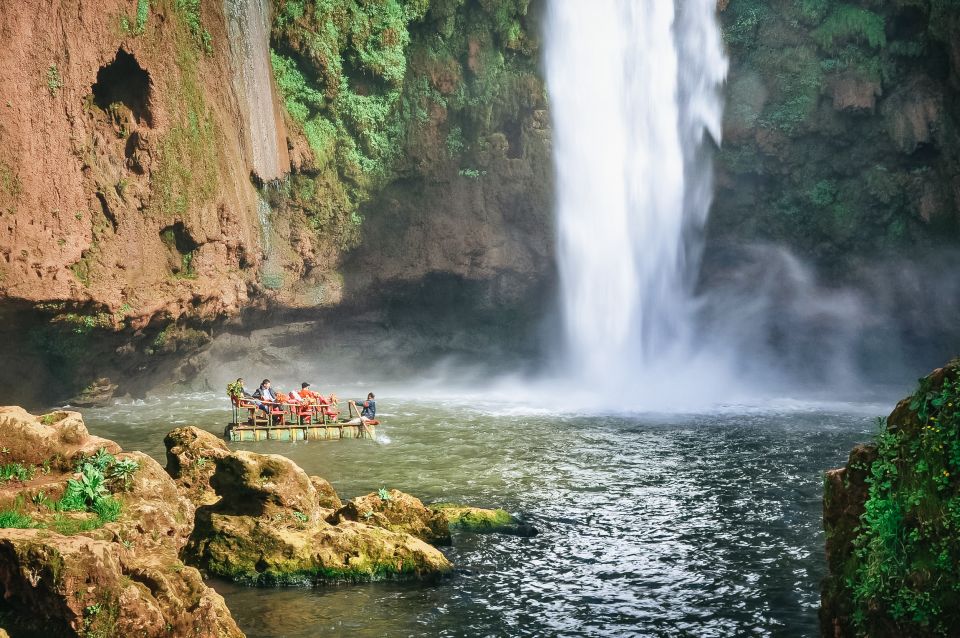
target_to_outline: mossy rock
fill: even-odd
[[[309,586],[322,583],[425,579],[438,577],[450,572],[453,567],[440,551],[413,536],[351,521],[342,521],[335,526],[323,521],[299,521],[295,519],[263,518],[222,513],[208,507],[198,508],[197,525],[185,551],[185,560],[215,575],[254,586]]]
[[[900,402],[883,424],[874,445],[856,447],[846,467],[826,473],[823,517],[827,536],[828,575],[823,584],[820,617],[822,634],[836,636],[916,636],[955,635],[960,618],[960,581],[956,567],[960,561],[960,363],[956,360],[921,380],[917,392]]]
[[[410,495],[394,489],[389,491],[384,490],[353,499],[327,519],[334,524],[342,520],[356,521],[397,532],[404,532],[433,545],[450,545],[451,539],[447,518],[424,506],[420,500]]]
[[[450,528],[470,533],[499,533],[520,536],[531,537],[537,535],[538,531],[535,527],[521,522],[508,512],[501,509],[486,509],[451,503],[438,503],[427,506],[432,510],[446,518]]]

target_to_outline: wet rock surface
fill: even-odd
[[[222,454],[222,442],[211,434],[187,427],[166,438],[168,444],[189,439],[193,454],[212,459],[213,470],[208,475],[209,487],[219,500],[210,504],[207,489],[199,489],[194,476],[177,479],[182,482],[191,481],[190,495],[198,495],[195,526],[184,551],[185,560],[213,574],[246,583],[261,585],[307,585],[321,582],[421,578],[435,577],[451,571],[452,565],[438,549],[404,531],[396,531],[334,515],[340,500],[328,482],[318,477],[311,477],[286,457],[241,451]],[[177,464],[182,456],[174,454]]]
[[[447,521],[450,529],[471,533],[499,533],[518,536],[530,537],[535,536],[539,533],[536,527],[523,522],[504,510],[500,509],[487,509],[452,503],[438,503],[429,505],[430,509]]]
[[[12,629],[41,630],[54,636],[157,636],[184,635],[225,638],[242,636],[221,596],[205,585],[197,569],[183,565],[178,555],[192,528],[194,504],[182,495],[173,480],[151,457],[137,452],[123,454],[115,443],[88,435],[79,413],[59,412],[43,417],[32,417],[19,408],[0,408],[0,431],[5,449],[4,462],[22,467],[20,478],[0,486],[0,510],[6,521],[0,532],[0,608]],[[71,482],[84,485],[98,495],[92,507],[82,501],[75,509],[67,505]],[[104,463],[98,479],[91,470],[72,471],[80,461]],[[118,504],[113,515],[104,511],[107,503]],[[121,478],[121,467],[136,468]],[[101,482],[101,490],[89,486]]]

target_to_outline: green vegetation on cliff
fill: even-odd
[[[341,249],[357,245],[361,205],[392,181],[430,172],[483,174],[477,154],[489,147],[491,135],[515,126],[523,110],[544,99],[536,65],[537,42],[528,29],[528,0],[498,2],[451,0],[379,0],[307,3],[302,0],[275,0],[271,60],[291,127],[306,142],[300,169],[281,193],[287,201],[272,203],[302,211],[315,230],[334,239],[333,244]]]
[[[198,59],[202,51],[209,51],[211,46],[210,36],[199,20],[199,0],[175,0],[173,13],[176,17],[173,32],[177,41],[175,62],[179,72],[177,81],[170,83],[165,92],[168,111],[176,115],[169,130],[160,142],[159,165],[151,178],[154,197],[150,207],[167,218],[181,218],[190,210],[208,202],[216,191],[219,172],[216,119],[204,94],[205,86],[200,77]]]
[[[822,626],[825,635],[874,637],[955,635],[960,618],[960,507],[960,361],[955,361],[922,380],[917,391],[899,404],[882,426],[875,445],[855,448],[845,469],[828,472],[824,501],[829,571],[823,590]]]
[[[856,566],[851,581],[855,603],[854,624],[864,635],[877,635],[877,627],[896,625],[904,635],[926,632],[947,636],[960,622],[960,524],[960,377],[955,367],[941,377],[924,379],[909,403],[910,416],[878,436],[878,457],[870,467],[869,494],[856,547]]]
[[[786,1],[732,0],[721,15],[731,63],[723,147],[719,154],[720,187],[711,223],[714,236],[780,242],[830,266],[880,250],[915,250],[960,239],[960,206],[951,184],[960,170],[960,121],[956,88],[960,74],[954,45],[960,35],[960,4],[938,0],[912,0],[890,3],[869,0],[820,0]]]

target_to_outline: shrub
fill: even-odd
[[[835,51],[839,46],[849,42],[858,42],[865,43],[874,48],[878,48],[886,45],[885,22],[883,17],[867,9],[845,4],[840,4],[832,11],[824,22],[812,34],[817,43],[826,51]]]
[[[132,459],[121,459],[114,464],[110,471],[110,478],[121,483],[124,489],[129,489],[132,479],[139,468],[139,463]]]
[[[890,632],[892,620],[900,635],[948,634],[960,621],[960,575],[955,568],[960,562],[960,398],[960,378],[944,378],[941,387],[933,387],[929,377],[923,381],[909,404],[917,420],[889,428],[878,436],[878,457],[871,467],[868,479],[869,493],[856,542],[856,568],[850,582],[855,604],[854,623],[860,633],[869,634],[882,625]]]
[[[29,516],[12,509],[0,511],[0,528],[8,528],[29,529],[38,527],[37,522]]]

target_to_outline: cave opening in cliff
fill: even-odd
[[[178,222],[172,225],[165,227],[160,231],[160,237],[169,254],[168,259],[171,272],[176,275],[188,276],[193,274],[192,260],[195,250],[200,246],[192,237],[182,222]]]
[[[152,127],[152,115],[150,111],[150,90],[151,82],[149,73],[141,67],[134,56],[120,48],[113,61],[99,69],[96,82],[92,86],[94,104],[107,112],[116,109],[116,105],[123,105],[129,109],[137,123],[143,122]]]

